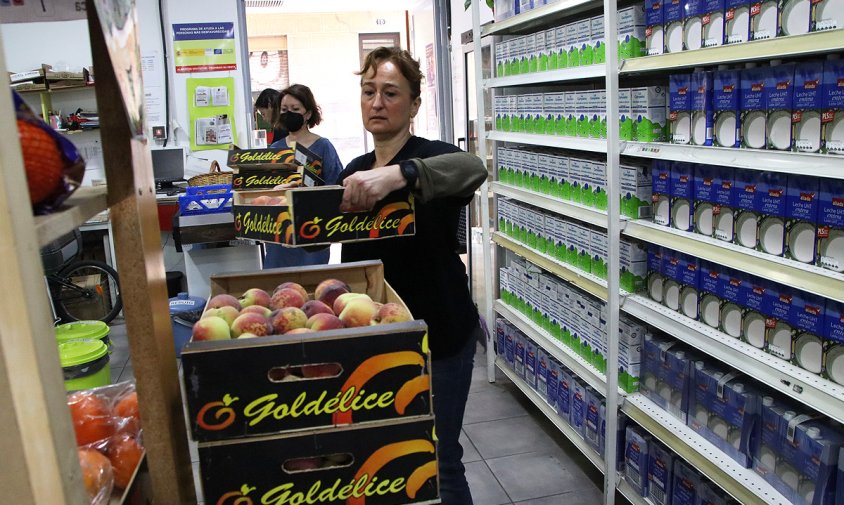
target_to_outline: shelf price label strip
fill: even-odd
[[[800,286],[801,290],[839,301],[844,301],[844,274],[780,257],[770,255],[752,249],[645,221],[628,221],[623,233],[627,236],[665,247],[725,266],[730,267],[789,286]]]
[[[751,469],[743,468],[725,454],[685,425],[639,393],[625,397],[621,410],[637,423],[729,494],[745,505],[756,504],[791,505],[788,501]]]
[[[632,295],[625,298],[622,303],[622,311],[651,325],[696,348],[731,367],[736,369],[840,422],[844,422],[844,387],[811,373],[704,324],[686,317],[640,295]]]
[[[492,187],[495,194],[519,200],[521,202],[527,203],[543,209],[607,229],[607,213],[575,203],[563,201],[557,198],[539,193],[505,184],[498,182],[493,182]]]
[[[536,134],[490,131],[487,135],[487,140],[551,147],[601,153],[606,153],[607,149],[607,142],[603,139],[598,139],[574,137],[568,137]]]
[[[493,78],[485,80],[483,85],[487,88],[498,88],[502,87],[560,82],[598,78],[605,77],[606,67],[600,64],[581,67],[576,67],[524,74],[502,77]]]

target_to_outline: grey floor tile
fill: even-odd
[[[111,383],[116,383],[120,381],[120,377],[123,371],[124,366],[118,366],[110,365],[110,375]]]
[[[562,494],[516,502],[516,505],[597,505],[602,503],[603,497],[602,491],[598,487],[590,486],[580,486],[577,490]],[[621,501],[615,500],[619,505],[628,503],[623,497]]]
[[[464,425],[464,430],[483,458],[488,459],[546,450],[557,446],[555,440],[538,427],[533,419],[529,415],[525,416],[468,425]]]
[[[472,463],[466,464],[466,476],[472,495],[474,505],[501,505],[510,504],[511,500],[496,479],[485,462],[480,461]]]
[[[465,431],[461,431],[459,441],[463,449],[463,455],[462,459],[463,463],[468,463],[482,460],[481,456],[471,441],[466,434]]]
[[[475,367],[473,370],[472,380],[470,388],[470,393],[475,393],[484,392],[492,390],[500,390],[513,383],[507,377],[496,368],[495,371],[495,382],[491,383],[489,381],[486,367]]]
[[[503,388],[483,391],[476,393],[470,393],[467,401],[466,410],[464,416],[464,426],[476,423],[503,419],[527,415],[527,411],[517,398],[518,398]]]
[[[585,482],[581,471],[577,468],[572,469],[569,465],[555,454],[543,451],[486,460],[487,465],[513,501],[518,501],[555,495],[577,490],[584,487]]]
[[[131,362],[125,366],[120,376],[119,381],[128,381],[134,379],[134,372]]]

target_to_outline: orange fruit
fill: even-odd
[[[80,448],[78,454],[84,484],[89,500],[92,500],[100,494],[101,490],[106,489],[105,495],[110,494],[113,480],[113,472],[112,465],[108,458],[96,450],[92,449]]]
[[[115,486],[120,489],[125,489],[129,484],[132,476],[143,454],[143,449],[133,436],[124,434],[113,436],[108,448],[108,456],[113,468],[114,480]]]
[[[100,440],[108,438],[114,434],[115,424],[107,400],[93,393],[81,391],[69,395],[67,401],[70,410],[78,446],[84,446]]]
[[[63,170],[65,163],[56,141],[43,127],[18,118],[17,123],[30,198],[32,204],[38,204],[57,193],[61,191]]]
[[[133,391],[120,399],[116,404],[113,411],[114,416],[118,417],[123,419],[118,420],[121,424],[119,431],[125,433],[136,434],[140,428],[140,419],[137,392]]]

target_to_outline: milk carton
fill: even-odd
[[[817,263],[823,267],[838,272],[844,271],[844,182],[840,179],[822,179],[820,183],[820,193],[818,231],[818,258]]]
[[[693,199],[694,177],[694,167],[692,164],[683,162],[676,162],[672,164],[669,191],[671,196],[670,209],[670,222],[672,227],[684,231],[693,231],[694,227],[694,214]]]
[[[630,58],[634,58],[644,54],[644,50],[646,41],[646,24],[644,7],[641,5],[619,9],[617,18],[618,30],[618,50],[619,60]]]
[[[525,376],[524,378],[526,382],[532,389],[536,390],[537,386],[537,353],[538,347],[534,341],[527,337],[525,337]]]
[[[631,219],[647,219],[651,217],[651,206],[652,188],[651,171],[650,166],[644,165],[621,165],[619,169],[620,173],[621,200],[620,209],[621,215],[625,216]]]
[[[495,52],[496,77],[502,77],[506,75],[505,69],[507,44],[506,41],[500,41],[495,44],[494,52]]]
[[[826,60],[824,64],[824,74],[822,86],[823,99],[822,132],[822,152],[830,154],[844,154],[844,60]]]
[[[633,125],[632,110],[631,91],[628,87],[624,89],[620,89],[618,93],[619,107],[619,136],[620,140],[633,140]]]
[[[741,76],[741,85],[740,104],[741,114],[740,125],[741,147],[749,148],[762,149],[766,148],[766,112],[767,106],[764,88],[766,78],[769,73],[767,68],[749,68],[743,70]]]
[[[816,237],[819,202],[819,187],[818,178],[811,176],[789,175],[786,197],[786,233],[785,256],[791,259],[805,263],[814,264],[816,255]]]
[[[779,20],[777,36],[783,36],[796,35],[808,33],[811,28],[812,22],[812,5],[810,1],[802,0],[779,0],[778,6],[779,14]]]
[[[735,185],[735,170],[729,167],[719,167],[717,171],[719,183],[716,188],[715,195],[715,200],[712,211],[713,216],[714,238],[729,242],[733,241],[735,234],[735,217],[737,205],[737,189]]]
[[[567,63],[569,68],[573,67],[580,66],[580,53],[578,39],[579,41],[578,23],[574,22],[566,25],[567,55]]]
[[[654,55],[663,54],[664,50],[663,23],[664,25],[663,8],[664,2],[661,0],[645,0],[646,31],[645,55]]]
[[[606,111],[606,91],[602,90],[593,91],[588,95],[589,125],[589,137],[597,139],[606,139],[607,122]]]
[[[703,7],[703,14],[701,19],[702,27],[702,47],[715,47],[724,44],[725,4],[725,0],[704,0]]]
[[[770,281],[766,284],[764,312],[769,316],[766,322],[766,351],[770,354],[784,360],[789,361],[793,359],[794,330],[790,323],[795,289]]]
[[[594,91],[575,91],[575,108],[577,120],[576,121],[576,137],[586,138],[589,137],[591,131],[590,122],[590,117],[592,97]]]
[[[592,65],[593,61],[593,49],[591,45],[591,20],[588,18],[575,22],[575,43],[578,51],[579,57],[578,61],[580,66]]]
[[[794,71],[793,109],[792,116],[792,150],[802,152],[818,152],[821,147],[821,117],[823,101],[822,83],[823,77],[823,62],[804,62],[796,65]]]
[[[678,311],[680,307],[680,300],[681,280],[680,282],[681,268],[680,261],[681,257],[681,253],[670,249],[663,249],[663,255],[662,272],[665,278],[663,288],[663,305],[674,311]]]
[[[600,210],[606,210],[608,205],[607,196],[607,169],[606,162],[602,160],[597,160],[592,162],[592,178],[593,206]]]
[[[694,167],[693,202],[694,212],[693,219],[695,232],[705,236],[713,236],[714,232],[713,206],[716,200],[716,195],[717,189],[720,183],[719,175],[720,175],[719,167],[699,164]]]
[[[648,486],[648,497],[654,505],[670,505],[672,496],[673,470],[674,455],[670,451],[660,444],[654,442],[649,445]]]
[[[554,34],[554,52],[551,57],[551,67],[555,69],[560,69],[568,67],[568,46],[565,26],[560,26],[553,28]]]
[[[828,299],[826,302],[825,313],[825,326],[826,330],[824,348],[824,365],[822,375],[827,378],[839,384],[844,384],[844,303]]]
[[[677,458],[674,462],[672,492],[672,505],[700,505],[700,495],[701,476],[699,472],[686,464],[681,459]]]
[[[561,365],[559,369],[559,377],[557,393],[557,406],[558,414],[571,425],[571,397],[572,391],[575,381],[572,377],[572,373],[568,368],[563,365]]]
[[[697,321],[698,317],[699,287],[700,277],[699,258],[681,253],[679,266],[680,276],[679,280],[681,287],[679,295],[679,310],[683,315]]]
[[[683,50],[694,50],[702,48],[703,30],[702,18],[705,13],[705,4],[704,0],[685,0],[684,11],[683,40]]]
[[[762,40],[777,37],[779,15],[778,8],[778,0],[755,0],[751,2],[750,19],[750,40]]]
[[[633,140],[641,142],[664,142],[666,129],[666,95],[665,88],[656,86],[650,87],[631,88],[631,103],[633,122]]]
[[[648,488],[647,490],[649,469],[648,463],[649,457],[649,440],[641,429],[632,425],[628,425],[626,429],[624,441],[624,478],[628,483],[640,496],[648,496]]]
[[[669,128],[671,136],[671,142],[677,144],[688,144],[691,140],[691,100],[692,96],[691,83],[691,77],[687,74],[674,74],[669,77],[669,94],[668,98],[669,112]]]
[[[759,199],[757,195],[762,172],[748,169],[735,169],[736,204],[737,212],[735,218],[735,237],[734,242],[745,247],[755,249],[758,244],[758,229],[759,215],[756,209]]]
[[[577,113],[578,109],[578,94],[582,92],[570,91],[565,93],[565,111],[566,117],[565,136],[570,137],[574,137],[578,136],[577,133],[578,117]]]
[[[714,113],[713,92],[713,72],[695,72],[690,77],[690,86],[692,95],[691,100],[691,143],[695,145],[700,145],[711,146],[713,142],[713,117]]]
[[[512,122],[512,131],[522,133],[527,132],[528,116],[528,95],[515,95],[516,107],[515,112],[513,115],[514,120]]]
[[[647,275],[647,268],[648,252],[643,243],[622,238],[620,242],[620,255],[619,260],[621,272],[620,277],[620,288],[630,293],[636,293],[642,290],[645,286],[645,282]]]
[[[647,261],[648,271],[648,275],[646,281],[646,287],[649,298],[658,303],[663,303],[664,276],[662,273],[664,256],[662,247],[653,244],[649,244],[648,249],[648,257]]]
[[[722,294],[721,271],[721,267],[717,264],[701,260],[699,282],[700,287],[699,296],[700,300],[698,309],[699,315],[698,319],[714,329],[720,327],[720,315],[722,307]]]
[[[586,226],[578,223],[570,223],[570,232],[573,231],[575,235],[575,243],[578,250],[577,263],[575,266],[587,273],[591,273],[591,232]]]
[[[811,27],[811,31],[822,31],[835,29],[844,26],[844,13],[842,13],[840,4],[832,0],[822,0],[813,3],[811,16],[812,22]]]
[[[596,16],[590,19],[590,43],[592,54],[592,64],[601,64],[605,63],[606,53],[606,46],[604,30],[604,20],[603,15],[599,16]],[[620,21],[619,23],[619,30],[620,28]]]
[[[758,242],[757,249],[769,254],[777,256],[783,256],[785,245],[785,220],[787,181],[787,175],[779,172],[762,171],[758,180],[755,206],[755,210],[758,214]]]
[[[547,31],[543,30],[535,33],[535,52],[537,56],[536,71],[547,71],[549,68],[550,51],[548,43],[549,42],[546,38]]]
[[[666,226],[670,226],[671,216],[671,207],[670,190],[672,166],[670,162],[662,160],[654,160],[652,167],[652,189],[653,219],[656,224]]]
[[[558,405],[558,400],[559,380],[561,363],[548,353],[548,364],[546,381],[547,393],[547,400],[550,406],[559,414]]]
[[[734,44],[746,42],[750,40],[750,8],[751,2],[748,0],[725,0],[725,44]]]
[[[495,96],[493,100],[493,108],[495,115],[495,123],[494,127],[496,131],[508,131],[509,128],[505,129],[505,119],[508,112],[508,100],[506,96]]]
[[[576,380],[572,377],[570,410],[571,408],[570,423],[575,432],[576,432],[583,437],[583,428],[586,411],[586,390],[583,384]]]
[[[714,106],[713,115],[713,145],[724,147],[740,147],[740,107],[741,73],[737,70],[720,70],[713,73],[713,102]]]
[[[608,248],[609,247],[607,234],[605,230],[594,227],[590,229],[591,272],[591,273],[602,279],[607,279],[607,274]]]
[[[766,126],[767,148],[777,150],[790,150],[792,145],[792,125],[791,127],[793,105],[795,64],[783,64],[771,68],[766,80],[764,89],[766,97],[767,109]]]
[[[664,53],[671,53],[683,51],[683,24],[684,8],[685,4],[684,0],[666,0],[663,7],[664,45]]]

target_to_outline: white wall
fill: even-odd
[[[465,77],[463,55],[463,47],[461,41],[461,33],[472,29],[472,8],[464,10],[464,4],[460,1],[451,1],[451,8],[452,12],[451,17],[452,26],[451,33],[451,65],[453,77],[454,109],[454,127],[455,139],[466,136],[466,120]],[[479,0],[474,1],[480,1],[480,23],[484,24],[493,20],[492,11],[486,6],[486,2]],[[468,90],[474,94],[475,90]]]
[[[411,53],[419,60],[423,76],[429,75],[428,62],[426,58],[426,47],[431,44],[435,44],[436,37],[432,2],[428,1],[419,6],[412,13]],[[414,122],[414,135],[432,139],[439,139],[439,120],[437,108],[437,81],[443,77],[437,71],[435,53],[433,63],[434,82],[428,82],[427,77],[423,79],[421,93],[422,103],[418,114]],[[431,99],[429,90],[433,90],[435,98]]]

